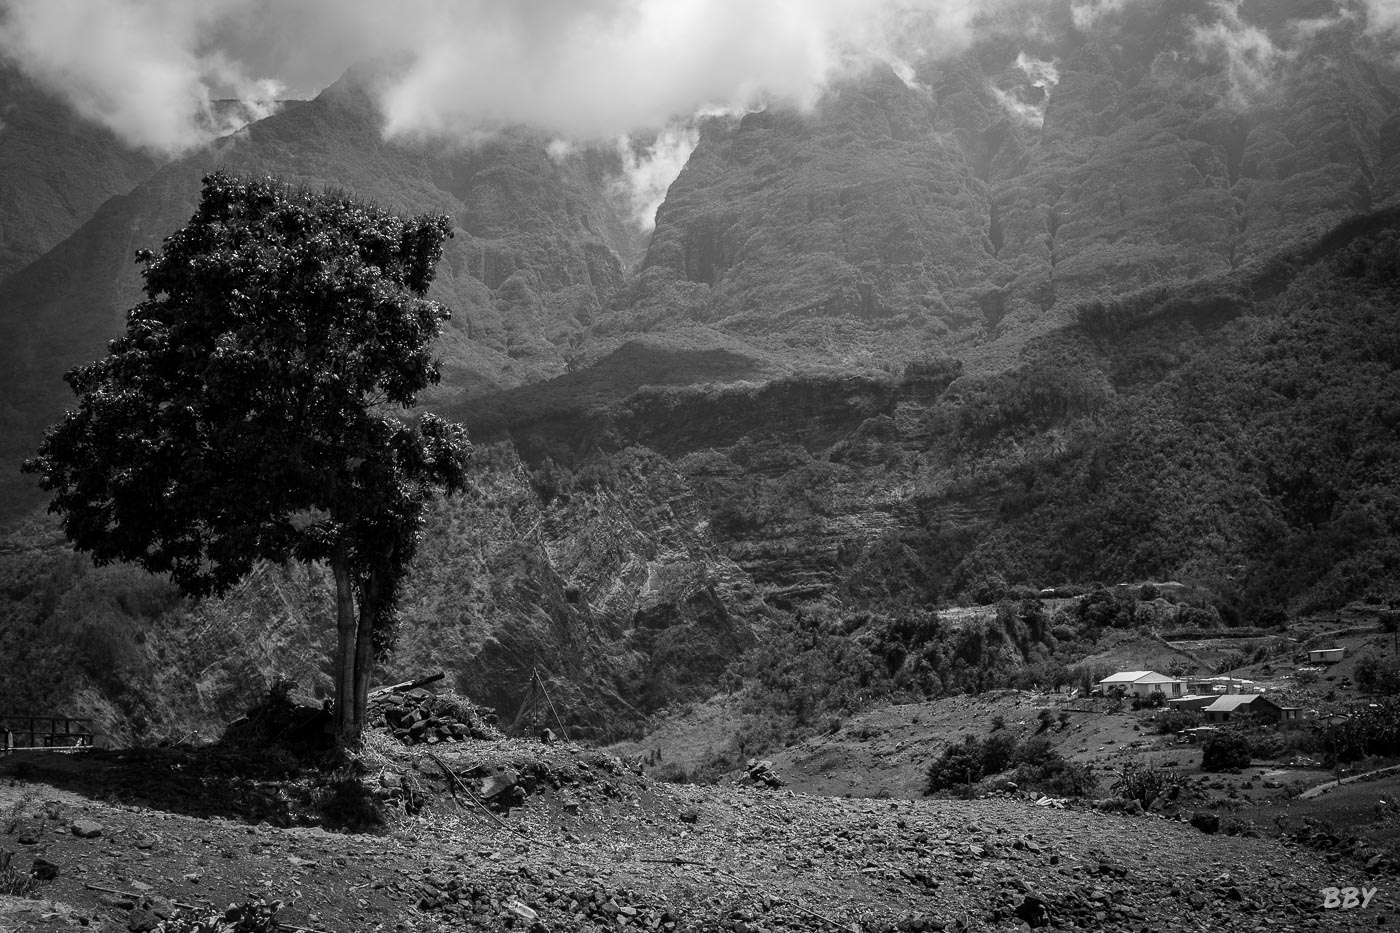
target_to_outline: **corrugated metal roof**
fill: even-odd
[[[1114,674],[1098,682],[1100,684],[1160,683],[1171,683],[1179,679],[1151,671],[1128,671]]]
[[[1209,706],[1205,708],[1205,712],[1234,712],[1239,706],[1244,706],[1259,700],[1267,701],[1262,694],[1233,694],[1222,696]]]

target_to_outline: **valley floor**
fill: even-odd
[[[1175,820],[1041,806],[1020,797],[962,800],[848,799],[732,785],[705,787],[656,783],[623,767],[616,758],[573,746],[506,740],[434,746],[434,753],[455,774],[479,774],[508,764],[522,774],[534,758],[555,775],[574,775],[556,789],[546,784],[503,818],[486,813],[420,749],[390,747],[375,760],[384,784],[410,780],[427,794],[427,807],[373,835],[329,832],[320,827],[256,825],[218,813],[218,802],[156,793],[150,781],[190,768],[181,758],[153,765],[116,756],[0,762],[0,849],[15,852],[11,864],[23,874],[37,858],[56,865],[59,874],[29,898],[0,897],[0,929],[151,930],[170,902],[221,906],[255,897],[285,902],[279,921],[316,931],[609,930],[1004,930],[1025,929],[1039,898],[1054,929],[1184,931],[1356,929],[1396,920],[1398,891],[1384,878],[1368,882],[1352,864],[1274,839],[1209,836]],[[1366,908],[1324,909],[1324,888],[1378,887]]]

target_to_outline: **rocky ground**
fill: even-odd
[[[307,778],[257,782],[239,796],[240,780],[207,765],[208,751],[9,758],[0,767],[0,849],[12,852],[10,882],[39,871],[53,875],[28,896],[0,898],[0,929],[54,930],[80,926],[110,931],[151,930],[179,904],[224,906],[254,897],[283,902],[281,922],[317,931],[568,930],[1012,930],[1048,923],[1050,929],[1186,930],[1351,929],[1386,923],[1394,912],[1387,879],[1290,841],[1204,835],[1182,821],[1046,806],[1014,797],[968,800],[855,799],[815,796],[746,784],[705,787],[654,783],[612,756],[558,741],[476,740],[406,748],[377,735],[365,756],[355,785],[388,812],[387,823],[372,832],[346,833],[326,829],[327,813],[346,817],[350,804],[327,808],[326,788],[306,793]],[[1377,888],[1366,908],[1326,909],[1324,888]],[[269,797],[290,802],[271,817],[249,822],[250,806]]]

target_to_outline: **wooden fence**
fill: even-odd
[[[25,749],[46,749],[91,747],[95,741],[90,718],[23,715],[0,715],[0,751],[6,754],[14,750]]]

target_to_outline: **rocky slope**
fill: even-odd
[[[1346,875],[1312,851],[1278,841],[1202,835],[1184,822],[1038,807],[1025,800],[840,800],[749,787],[705,788],[656,784],[627,772],[619,761],[559,745],[472,742],[438,753],[442,766],[420,750],[376,750],[371,781],[382,787],[413,786],[426,807],[413,817],[395,816],[389,835],[341,835],[313,826],[249,826],[190,807],[169,791],[204,769],[198,757],[170,754],[30,768],[30,777],[0,789],[0,804],[13,818],[0,825],[0,837],[21,872],[38,859],[57,870],[38,890],[46,900],[0,899],[0,916],[24,930],[55,929],[70,922],[116,930],[169,915],[177,903],[222,907],[255,893],[287,903],[278,920],[319,929],[605,929],[720,930],[981,931],[1026,924],[1064,929],[1172,929],[1203,924],[1230,930],[1371,928],[1394,911],[1383,895],[1363,909],[1326,909],[1323,888],[1384,882],[1376,875]],[[475,775],[508,769],[535,788],[523,805],[501,817],[476,807],[441,768],[479,788]],[[260,790],[298,792],[296,782],[270,780]]]

